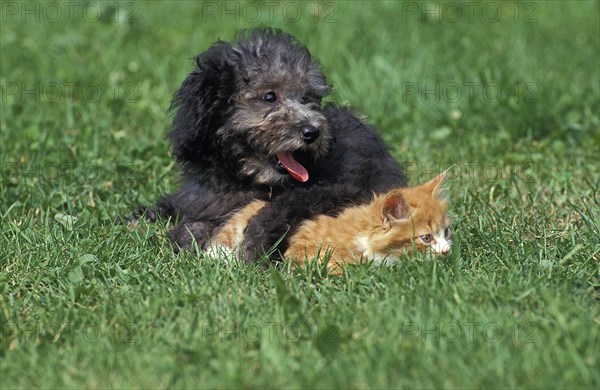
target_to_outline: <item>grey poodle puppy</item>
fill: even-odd
[[[266,255],[275,260],[287,247],[286,239],[302,221],[320,214],[335,214],[350,204],[368,202],[374,195],[407,184],[401,167],[391,156],[386,146],[374,129],[361,121],[350,110],[321,102],[331,89],[324,76],[306,48],[290,35],[276,29],[255,29],[241,33],[234,44],[220,41],[196,57],[196,67],[187,77],[173,98],[172,109],[176,111],[170,137],[173,155],[179,162],[181,169],[181,188],[174,193],[160,198],[154,207],[138,210],[132,220],[143,214],[152,221],[161,216],[175,219],[176,223],[170,234],[178,249],[191,247],[194,240],[201,248],[232,213],[256,198],[268,203],[250,222],[245,232],[244,252],[248,263]]]

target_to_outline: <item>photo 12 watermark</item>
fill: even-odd
[[[81,324],[65,322],[27,323],[20,323],[9,321],[3,323],[1,327],[0,334],[2,341],[15,342],[39,343],[43,342],[60,343],[72,343],[76,341],[82,341],[86,343],[104,343],[107,338],[115,343],[132,344],[136,344],[140,342],[140,325],[135,323],[115,324],[109,324],[93,323]]]
[[[538,330],[535,324],[531,322],[525,323],[515,323],[509,326],[499,324],[495,322],[489,322],[485,323],[477,322],[433,322],[435,323],[406,321],[401,324],[402,342],[416,341],[425,342],[430,341],[456,343],[463,342],[472,343],[476,342],[497,343],[509,339],[516,343],[539,343],[538,334]]]
[[[454,163],[450,165],[445,165],[441,163],[419,163],[411,161],[404,161],[402,165],[407,176],[414,178],[416,182],[423,182],[437,175],[441,172],[448,170],[449,177],[447,181],[461,183],[473,182],[494,183],[502,181],[529,183],[534,183],[538,181],[538,174],[540,170],[539,164],[534,162],[527,162],[516,164],[508,164],[493,162],[470,162],[466,161]]]
[[[0,172],[4,181],[9,185],[17,186],[27,182],[42,183],[49,183],[56,186],[64,185],[68,185],[72,183],[85,184],[110,183],[110,186],[117,185],[131,185],[139,182],[139,175],[143,175],[136,166],[132,165],[109,163],[86,163],[70,162],[54,163],[50,162],[30,164],[15,162],[0,161]]]
[[[539,93],[540,87],[538,83],[530,81],[524,82],[515,82],[511,84],[504,84],[493,82],[466,81],[430,82],[405,81],[402,84],[401,94],[403,103],[414,101],[422,103],[454,103],[462,101],[472,102],[476,101],[496,103],[502,100],[511,99],[515,104],[530,103],[535,103],[539,102]]]
[[[540,5],[539,2],[527,1],[522,2],[482,1],[403,1],[401,9],[400,20],[404,23],[411,21],[442,23],[496,23],[504,21],[516,23],[538,23],[538,17]]]
[[[130,1],[124,2],[112,1],[0,1],[0,20],[4,23],[12,22],[29,23],[54,23],[65,22],[72,23],[80,21],[92,23],[102,22],[105,23],[136,23],[139,10],[139,5],[135,2]]]
[[[82,102],[88,102],[95,103],[107,98],[120,101],[124,103],[137,103],[139,100],[139,85],[135,82],[117,82],[104,84],[90,81],[85,82],[79,81],[45,82],[15,82],[8,81],[0,83],[0,101],[3,103],[8,103],[12,101],[38,103],[52,103],[65,102],[69,103]]]
[[[249,2],[235,1],[202,1],[201,6],[202,23],[212,22],[229,23],[270,23],[281,20],[291,23],[295,23],[304,20],[308,20],[318,23],[338,23],[339,7],[336,2],[274,1]]]

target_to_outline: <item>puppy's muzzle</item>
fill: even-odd
[[[308,126],[303,127],[301,132],[305,143],[310,144],[314,143],[316,141],[320,134],[320,130],[317,128],[311,125],[306,125]]]

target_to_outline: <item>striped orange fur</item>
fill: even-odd
[[[382,195],[378,195],[368,204],[349,207],[336,216],[322,215],[303,223],[291,237],[285,257],[293,261],[294,266],[303,265],[317,256],[320,262],[328,258],[328,268],[335,273],[339,273],[343,265],[369,260],[385,264],[390,264],[414,250],[439,255],[447,254],[452,244],[447,202],[440,188],[448,173],[444,172],[426,183],[415,187],[394,189]],[[250,218],[258,212],[266,203],[256,200],[233,215],[221,229],[213,240],[211,245],[234,252],[243,240],[243,232]]]

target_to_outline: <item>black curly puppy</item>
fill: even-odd
[[[390,155],[380,137],[348,110],[329,105],[321,110],[321,99],[330,92],[330,87],[306,48],[290,35],[274,29],[258,29],[242,33],[235,44],[220,41],[196,58],[197,67],[185,80],[175,96],[172,105],[176,112],[170,137],[173,154],[182,166],[182,186],[178,191],[159,200],[155,207],[144,211],[147,218],[155,220],[157,216],[177,218],[177,224],[170,233],[178,248],[187,248],[195,240],[201,248],[231,213],[255,199],[265,200],[269,203],[248,225],[244,247],[247,261],[252,261],[274,247],[283,254],[286,247],[285,235],[295,229],[301,221],[319,214],[335,214],[349,204],[369,201],[373,195],[406,184],[402,169]]]

